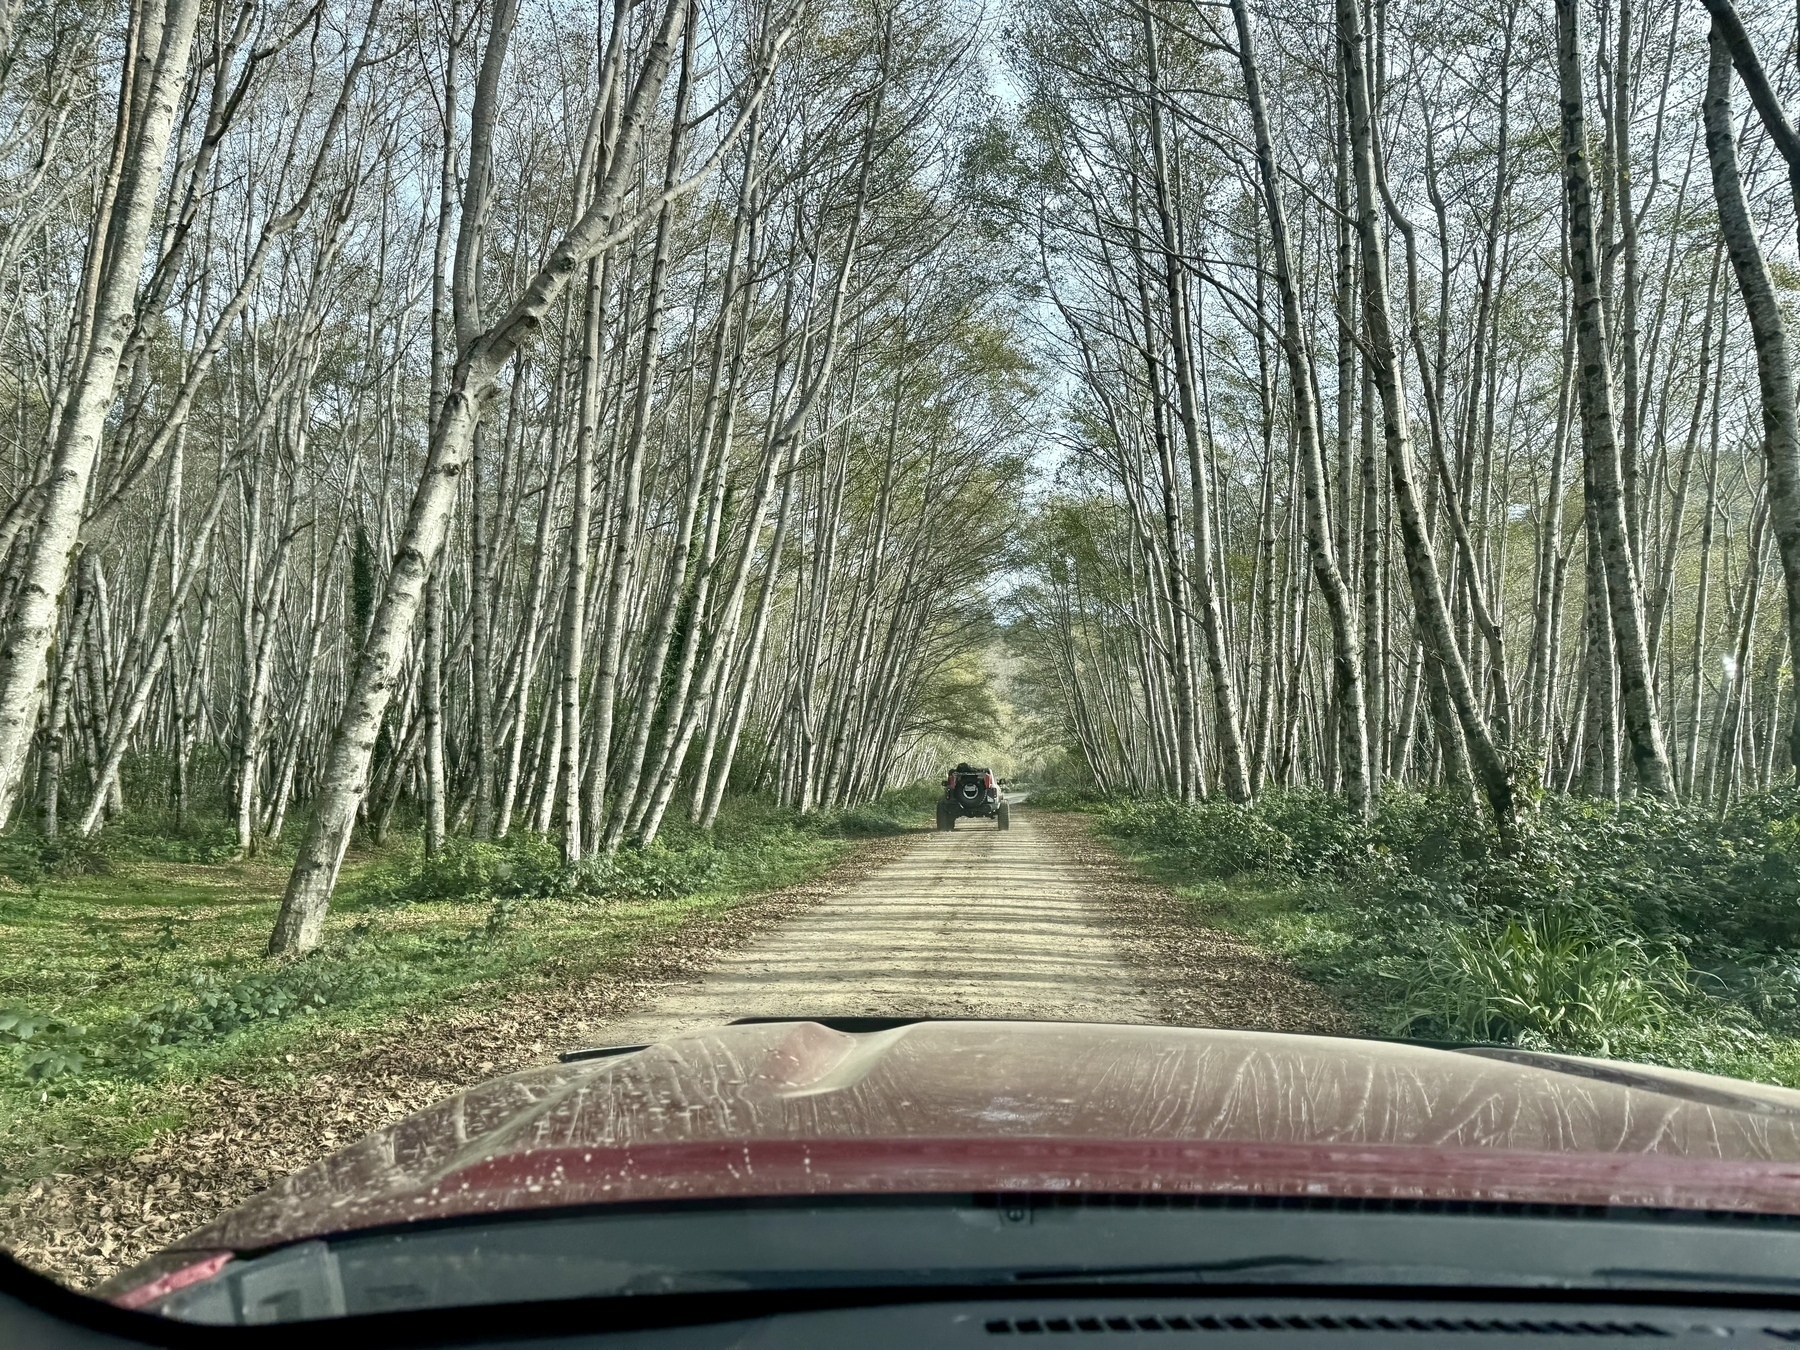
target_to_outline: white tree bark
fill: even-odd
[[[117,195],[104,222],[93,231],[91,250],[102,255],[92,314],[92,334],[58,428],[52,464],[6,642],[0,649],[0,827],[10,819],[18,802],[25,764],[44,691],[48,655],[74,559],[83,511],[132,324],[145,247],[155,209],[172,132],[188,74],[189,54],[201,0],[167,0],[166,6],[147,5],[133,79],[122,97],[137,102],[132,115],[121,117],[119,135],[122,164]]]
[[[657,106],[689,9],[688,0],[668,0],[622,108],[616,135],[589,206],[498,320],[474,336],[458,354],[447,397],[434,427],[426,465],[403,529],[387,583],[351,680],[346,707],[334,733],[311,824],[297,856],[270,944],[271,955],[303,952],[318,944],[333,888],[367,784],[372,749],[409,641],[424,584],[442,549],[482,409],[508,360],[537,332],[546,314],[589,260],[641,229],[666,203],[698,187],[712,173],[760,99],[792,24],[783,29],[756,81],[743,115],[722,135],[720,148],[685,181],[633,208],[628,199],[639,150]],[[493,126],[505,43],[489,42],[471,113],[471,127]],[[473,180],[464,197],[463,230],[482,228],[469,211]],[[480,311],[459,297],[458,316]],[[604,115],[605,91],[594,117]]]

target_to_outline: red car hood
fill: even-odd
[[[738,1025],[692,1033],[631,1053],[514,1074],[465,1091],[290,1177],[111,1285],[134,1305],[157,1295],[146,1291],[205,1254],[253,1250],[311,1236],[426,1219],[560,1205],[723,1197],[953,1191],[1175,1192],[1627,1205],[1800,1213],[1800,1092],[1663,1069],[1503,1050],[1448,1050],[1382,1042],[1237,1031],[1056,1023],[925,1022],[856,1035],[794,1021]]]

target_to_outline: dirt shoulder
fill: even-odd
[[[1141,971],[1158,1020],[1178,1025],[1236,1027],[1304,1033],[1354,1034],[1359,1028],[1355,1019],[1325,990],[1243,940],[1194,920],[1190,907],[1177,894],[1134,869],[1092,832],[1090,818],[1078,814],[1044,813],[1036,818],[1040,829],[1084,873],[1093,901],[1113,921],[1116,941],[1132,965]]]

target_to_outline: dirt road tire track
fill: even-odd
[[[605,973],[566,988],[515,995],[477,1015],[437,1013],[406,1018],[381,1035],[274,1087],[221,1078],[191,1091],[189,1122],[134,1155],[48,1178],[0,1197],[0,1240],[21,1259],[78,1286],[90,1286],[239,1203],[266,1185],[463,1086],[538,1063],[573,1045],[634,1043],[746,1015],[883,1014],[1164,1022],[1323,1031],[1350,1030],[1329,996],[1232,937],[1195,926],[1178,897],[1141,879],[1090,834],[1086,820],[1019,810],[1005,833],[985,821],[965,821],[957,831],[871,841],[845,863],[811,882],[759,897],[716,917],[691,924]]]

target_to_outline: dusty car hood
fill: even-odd
[[[811,1022],[738,1025],[691,1033],[633,1053],[514,1074],[464,1091],[288,1178],[170,1249],[154,1268],[197,1254],[252,1251],[309,1236],[449,1216],[599,1202],[833,1193],[1028,1190],[1159,1191],[1642,1205],[1800,1213],[1800,1092],[1662,1069],[1508,1051],[1458,1051],[1353,1039],[1135,1026],[972,1022],[925,1022],[853,1035]]]

